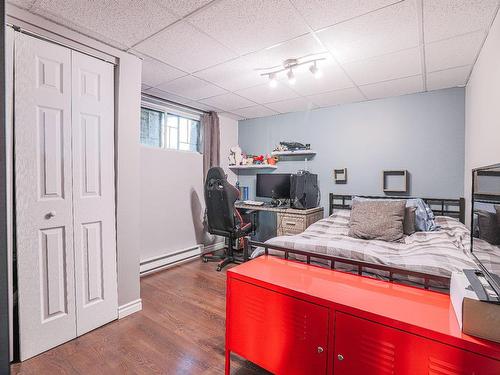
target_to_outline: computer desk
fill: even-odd
[[[310,225],[319,220],[323,219],[324,215],[324,211],[323,207],[318,207],[304,210],[287,207],[276,207],[269,204],[265,204],[260,206],[244,204],[243,202],[234,204],[238,210],[249,212],[255,211],[276,212],[276,235],[280,236],[285,235],[292,235],[301,233]]]

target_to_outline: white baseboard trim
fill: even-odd
[[[142,301],[141,299],[137,299],[126,304],[118,307],[118,319],[121,319],[125,317],[134,313],[142,310]]]
[[[223,242],[219,242],[206,246],[201,244],[193,247],[181,250],[142,260],[140,263],[140,276],[144,276],[156,272],[193,260],[204,254],[223,249],[226,244]]]

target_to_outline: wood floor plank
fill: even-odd
[[[208,375],[224,373],[225,301],[226,272],[215,272],[215,264],[196,260],[170,269],[149,275],[141,279],[141,294],[143,310],[118,321],[112,322],[87,334],[24,362],[13,364],[10,369],[13,375],[68,374],[94,375],[127,374],[185,374]],[[239,375],[255,375],[270,374],[251,363],[235,356],[232,360],[232,373]]]

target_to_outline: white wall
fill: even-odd
[[[140,155],[141,166],[140,181],[140,220],[141,262],[174,253],[194,247],[200,244],[211,244],[215,239],[205,232],[203,223],[204,209],[203,186],[203,156],[197,153],[159,149],[141,146]],[[227,156],[230,147],[236,144],[238,127],[237,121],[220,116],[221,140],[221,166],[227,170]],[[228,170],[228,178],[235,183],[235,175]]]
[[[467,213],[470,209],[471,181],[471,169],[500,162],[500,17],[498,13],[474,68],[466,88],[465,160],[464,190],[467,201]],[[465,218],[470,221],[468,213]]]

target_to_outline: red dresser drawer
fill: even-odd
[[[326,374],[328,354],[327,352],[329,312],[328,308],[288,296],[247,283],[232,278],[229,283],[228,298],[228,321],[226,321],[228,345],[229,350],[276,374],[294,375],[299,374]]]
[[[335,316],[335,336],[334,375],[361,374],[406,374],[461,375],[471,374],[478,375],[500,375],[500,362],[492,359],[428,339],[363,319],[339,312]]]

